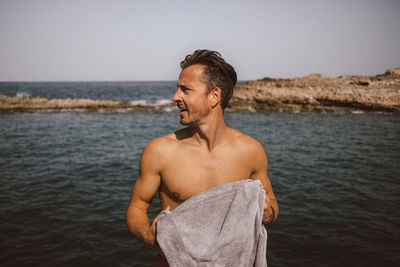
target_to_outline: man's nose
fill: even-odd
[[[179,102],[177,101],[181,100],[181,95],[180,91],[182,91],[178,88],[174,94],[172,98],[173,103],[174,102]]]

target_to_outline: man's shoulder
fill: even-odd
[[[153,152],[165,152],[176,147],[181,139],[186,135],[187,129],[188,128],[184,128],[175,132],[170,133],[166,135],[158,137],[150,141],[147,145],[145,149],[146,150],[150,150]]]
[[[234,137],[234,145],[235,149],[239,152],[243,162],[247,162],[251,167],[253,171],[257,170],[262,169],[267,166],[267,157],[266,153],[262,144],[254,138],[241,132],[237,130],[232,129],[232,134]]]
[[[244,145],[257,146],[261,145],[259,141],[258,141],[254,138],[238,130],[231,128],[229,128],[231,135],[234,139],[236,141]]]
[[[260,142],[258,141],[254,138],[246,134],[245,134],[238,130],[231,128],[229,128],[235,144],[235,146],[237,146],[242,150],[252,153],[265,153],[264,149]]]
[[[174,139],[173,133],[171,133],[169,134],[155,138],[152,140],[147,144],[145,149],[156,150],[164,149],[174,144],[175,140]]]

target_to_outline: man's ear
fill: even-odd
[[[212,107],[215,108],[221,100],[221,88],[217,87],[213,88],[209,94],[209,99]]]

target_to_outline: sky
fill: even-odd
[[[209,49],[219,51],[224,59],[235,67],[239,80],[253,80],[265,77],[284,78],[300,77],[312,73],[320,73],[324,76],[335,77],[341,75],[373,75],[384,73],[388,68],[400,67],[400,0],[310,0],[240,1],[142,0],[138,1],[110,0],[0,0],[0,81],[131,81],[176,80],[180,72],[179,62],[187,55],[198,49]]]

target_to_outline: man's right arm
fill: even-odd
[[[162,154],[160,150],[162,147],[160,139],[155,139],[147,145],[142,154],[140,165],[139,175],[133,188],[130,204],[127,213],[127,225],[131,233],[138,239],[150,247],[156,247],[155,232],[155,226],[156,220],[150,225],[149,219],[147,213],[149,207],[153,198],[156,194],[161,182],[160,170],[162,162],[161,157]]]

